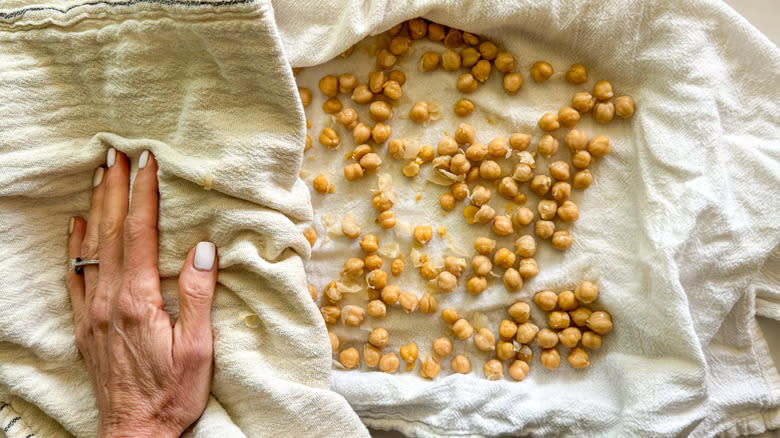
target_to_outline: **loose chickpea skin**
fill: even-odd
[[[324,112],[327,114],[335,114],[341,111],[343,106],[339,99],[336,97],[331,97],[324,102],[322,107]]]
[[[318,139],[321,144],[326,147],[330,149],[335,149],[340,143],[340,138],[337,132],[331,128],[324,128],[320,135]]]
[[[481,328],[475,335],[474,333],[473,342],[476,348],[482,351],[491,351],[495,349],[495,345],[496,341],[494,333],[490,329],[486,328]]]
[[[507,268],[503,275],[503,281],[506,288],[508,292],[515,292],[520,290],[523,285],[523,281],[522,277],[519,272],[515,269],[510,267],[511,268]]]
[[[612,329],[613,325],[609,313],[602,311],[596,311],[591,314],[586,322],[587,327],[591,330],[600,335],[603,335],[607,333]]]
[[[478,88],[479,84],[478,80],[470,73],[466,73],[459,76],[456,83],[456,89],[462,93],[467,94],[473,93]]]
[[[440,56],[437,52],[429,51],[424,53],[420,59],[419,67],[422,72],[430,72],[435,70],[439,67],[440,61]]]
[[[402,259],[398,258],[395,258],[391,264],[391,271],[392,275],[397,276],[399,276],[403,271],[404,267],[404,263]]]
[[[587,353],[583,349],[579,348],[573,348],[569,354],[567,358],[568,362],[573,368],[577,369],[586,368],[589,364],[589,359]]]
[[[557,152],[559,147],[559,142],[556,138],[549,134],[544,134],[541,138],[537,144],[537,151],[542,157],[549,158]]]
[[[491,181],[500,178],[501,174],[501,168],[499,164],[494,161],[490,160],[483,160],[479,167],[480,177],[486,180]]]
[[[483,372],[487,380],[497,380],[502,379],[504,375],[503,364],[499,360],[495,359],[491,359],[483,365]]]
[[[584,65],[580,64],[573,64],[570,68],[565,74],[567,81],[573,85],[580,85],[587,82],[588,78],[587,71]]]
[[[592,184],[593,180],[592,174],[588,169],[584,169],[579,171],[575,173],[573,178],[572,183],[573,188],[583,190],[588,188]]]
[[[459,319],[458,316],[456,309],[451,308],[447,308],[442,310],[441,315],[443,321],[448,324],[454,324]]]
[[[454,322],[452,328],[453,332],[457,338],[461,340],[465,340],[469,338],[473,335],[474,330],[471,324],[467,320],[463,319],[459,319]]]
[[[535,175],[529,186],[530,189],[539,196],[544,196],[550,190],[552,183],[551,178],[546,175]]]
[[[494,254],[494,263],[498,266],[505,269],[511,268],[514,264],[516,260],[516,255],[510,250],[506,248],[501,248]]]
[[[573,127],[580,121],[581,117],[580,113],[575,109],[569,106],[564,106],[559,109],[558,116],[559,122],[564,126],[569,128]]]
[[[540,362],[542,366],[550,370],[556,370],[560,365],[560,360],[561,362],[560,353],[554,348],[550,349],[542,350],[540,357]]]
[[[447,271],[442,271],[437,277],[436,283],[437,287],[440,292],[449,293],[455,291],[457,284],[457,280],[456,276],[451,273]]]
[[[526,207],[520,207],[513,212],[512,219],[513,225],[517,228],[522,228],[530,224],[534,220],[534,215],[533,211]]]
[[[610,122],[614,117],[615,113],[615,108],[613,102],[597,102],[593,108],[593,119],[597,122],[601,124],[606,124]]]
[[[537,210],[541,219],[548,220],[552,220],[555,216],[557,209],[557,202],[553,200],[543,199],[538,202],[537,206]]]
[[[472,101],[465,99],[460,99],[454,103],[454,110],[455,114],[459,117],[465,117],[469,115],[474,111],[475,107]]]
[[[601,346],[602,340],[601,336],[591,331],[587,331],[582,334],[581,343],[583,347],[593,350],[599,349]]]
[[[617,98],[616,97],[614,105],[616,115],[622,119],[626,119],[632,117],[635,111],[636,104],[631,96],[621,96]]]
[[[538,220],[535,224],[534,231],[537,236],[543,239],[547,239],[551,238],[555,231],[555,226],[554,222],[545,220]]]
[[[547,81],[552,75],[554,71],[552,66],[548,63],[544,61],[538,61],[533,64],[530,73],[535,82],[539,83]]]
[[[469,68],[473,66],[482,56],[479,51],[472,47],[468,47],[461,51],[462,67]]]
[[[360,358],[358,350],[354,347],[350,347],[341,351],[339,355],[339,362],[347,369],[352,369],[357,368],[360,364]]]
[[[451,340],[446,337],[441,337],[433,340],[432,344],[432,348],[435,354],[436,354],[440,357],[445,357],[452,353],[453,349],[453,345]]]
[[[380,296],[382,300],[387,306],[391,306],[395,304],[399,299],[401,292],[398,286],[392,285],[386,285],[382,290]]]
[[[541,310],[546,311],[551,311],[555,309],[558,303],[558,295],[554,292],[549,290],[545,290],[536,293],[534,297],[534,302]]]
[[[328,192],[329,186],[329,182],[327,178],[324,174],[320,174],[313,179],[313,189],[319,193],[324,194]]]
[[[520,324],[525,323],[529,319],[530,315],[530,307],[526,302],[519,301],[511,305],[507,311],[509,315],[516,323]]]
[[[413,368],[418,356],[418,349],[415,343],[411,343],[407,345],[400,348],[400,353],[401,357],[407,364],[406,370],[409,371]]]
[[[452,359],[451,363],[451,367],[454,372],[462,374],[469,374],[472,370],[472,366],[470,360],[466,356],[462,354],[458,354]]]
[[[375,221],[380,225],[381,228],[385,229],[389,229],[394,227],[396,223],[395,213],[391,210],[387,210],[380,213]]]
[[[401,292],[398,297],[398,301],[403,310],[407,313],[412,313],[417,309],[419,302],[419,298],[415,294],[408,292]]]
[[[586,326],[587,320],[592,313],[588,308],[584,307],[579,307],[569,312],[570,317],[572,322],[578,327],[582,327]]]
[[[438,309],[438,300],[432,295],[426,292],[419,300],[419,308],[421,313],[425,314],[436,313]]]
[[[376,367],[378,365],[381,358],[381,350],[374,346],[369,344],[365,344],[363,350],[363,360],[367,367],[372,368]]]
[[[565,222],[573,222],[577,220],[579,216],[579,213],[577,205],[571,201],[566,200],[558,208],[557,213],[558,217]]]
[[[549,349],[554,347],[558,344],[559,340],[558,335],[553,331],[547,328],[544,328],[539,331],[536,337],[536,341],[537,345],[543,349]]]
[[[338,93],[338,78],[332,75],[328,75],[320,79],[319,84],[319,88],[322,93],[329,97],[335,97]]]
[[[558,333],[559,341],[561,345],[567,348],[573,348],[577,346],[581,339],[581,333],[579,329],[575,327],[569,327]]]
[[[547,316],[548,322],[548,326],[553,329],[557,330],[561,330],[569,327],[570,323],[570,317],[567,312],[559,311],[551,311]]]
[[[491,228],[494,234],[498,236],[506,236],[511,235],[514,231],[513,227],[512,222],[508,216],[495,216],[493,219],[493,223]]]
[[[550,132],[557,130],[560,126],[558,118],[558,114],[549,112],[542,115],[538,121],[538,125],[543,131]]]
[[[606,101],[611,100],[614,95],[611,84],[605,80],[601,80],[595,83],[593,91],[593,95],[597,100],[602,101]]]
[[[571,186],[568,182],[562,181],[557,181],[552,187],[550,193],[553,199],[560,203],[561,203],[568,199],[571,193]]]
[[[378,299],[374,299],[369,302],[366,307],[366,313],[373,318],[380,319],[386,316],[386,311],[387,311],[385,303]]]
[[[370,102],[373,98],[373,94],[368,85],[362,84],[357,86],[353,89],[351,98],[355,103],[362,104],[366,104]]]

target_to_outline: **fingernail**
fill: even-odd
[[[93,187],[95,187],[99,185],[102,181],[104,173],[104,168],[102,167],[98,167],[94,175],[93,180]]]
[[[109,168],[113,166],[115,164],[116,156],[116,151],[114,148],[110,148],[107,153],[106,163]]]
[[[69,234],[72,234],[74,227],[74,221],[75,223],[74,217],[71,217],[69,221]]]
[[[144,150],[141,154],[139,158],[138,165],[139,169],[144,169],[147,164],[149,155],[149,151],[148,150]]]
[[[210,242],[201,242],[197,244],[194,260],[194,264],[195,268],[201,271],[209,271],[213,268],[215,257],[215,245]]]

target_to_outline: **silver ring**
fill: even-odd
[[[99,265],[99,259],[93,259],[83,260],[79,257],[70,259],[70,264],[69,271],[80,275],[83,271],[83,266],[88,265]]]

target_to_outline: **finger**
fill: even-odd
[[[200,345],[204,342],[210,343],[212,338],[211,325],[211,306],[217,278],[217,258],[215,245],[210,242],[200,242],[195,248],[190,251],[179,276],[179,318],[176,324],[176,335],[183,337],[184,345]]]
[[[69,268],[66,278],[66,285],[71,301],[74,314],[74,321],[76,325],[80,324],[84,317],[85,287],[83,274],[72,273]],[[81,217],[73,217],[70,221],[69,233],[70,233],[68,248],[68,258],[71,259],[81,257],[81,248],[86,230],[86,222]]]
[[[123,257],[124,222],[127,215],[129,200],[129,164],[125,155],[111,147],[107,154],[107,169],[105,177],[105,195],[99,231],[100,282],[120,282]],[[106,290],[114,290],[117,288],[110,288]]]
[[[134,182],[132,192],[132,199],[125,224],[124,243],[124,259],[126,269],[136,272],[142,276],[150,276],[160,278],[157,270],[158,254],[158,232],[157,228],[158,210],[158,193],[157,162],[149,151],[143,151],[139,159],[139,169]]]
[[[103,167],[97,168],[93,178],[93,190],[85,234],[81,248],[81,258],[85,260],[98,258],[98,237],[105,193],[105,185],[104,181],[105,171]],[[85,305],[88,310],[94,298],[97,287],[98,273],[98,265],[87,265],[83,267],[85,287]]]

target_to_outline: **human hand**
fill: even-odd
[[[67,287],[73,305],[76,343],[84,358],[94,387],[99,415],[99,436],[178,436],[201,415],[207,403],[213,364],[213,343],[210,313],[217,274],[216,249],[211,242],[201,242],[189,252],[179,278],[179,318],[175,323],[163,308],[158,267],[158,236],[157,232],[158,200],[157,163],[151,153],[144,152],[139,160],[139,171],[133,184],[132,203],[129,202],[129,159],[112,148],[107,155],[107,168],[98,168],[93,181],[94,186],[88,220],[73,218],[69,247],[69,258],[99,259],[99,265],[85,265],[81,274],[68,272]]]

